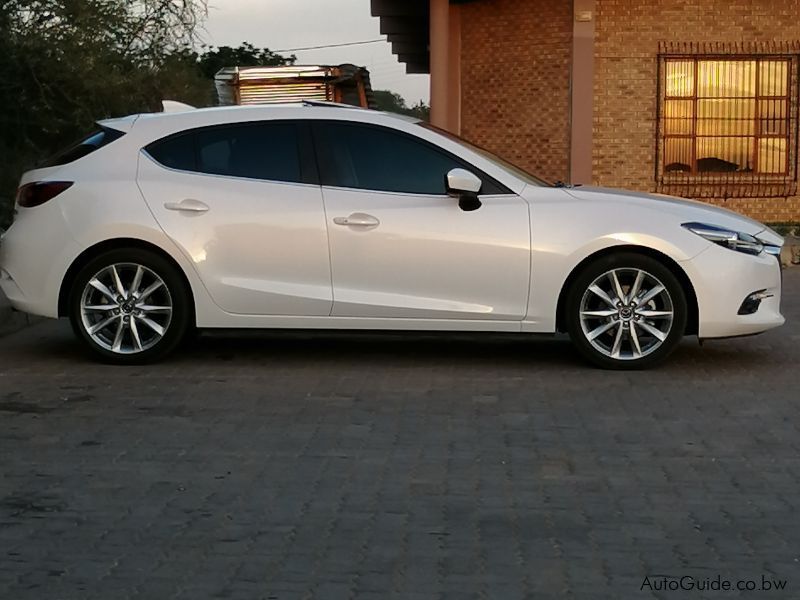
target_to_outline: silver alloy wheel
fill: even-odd
[[[90,279],[83,291],[80,304],[82,324],[86,332],[95,343],[106,350],[119,354],[136,354],[152,348],[164,337],[172,319],[173,303],[169,290],[162,278],[145,266],[133,263],[117,263],[104,268]]]
[[[665,285],[652,274],[638,268],[617,268],[602,274],[586,290],[580,303],[580,323],[587,340],[599,353],[616,360],[637,360],[654,352],[665,342],[671,330],[674,318],[674,309],[672,299]]]

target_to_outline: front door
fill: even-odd
[[[329,234],[334,298],[333,315],[338,317],[485,320],[521,321],[526,315],[530,272],[530,223],[527,202],[484,175],[481,209],[465,213],[445,190],[445,173],[456,167],[471,169],[461,161],[424,140],[397,130],[365,124],[329,121],[314,126]]]

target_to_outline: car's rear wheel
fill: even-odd
[[[153,252],[141,249],[117,249],[105,253],[92,260],[80,270],[72,286],[69,314],[73,328],[78,336],[95,356],[105,361],[120,364],[140,364],[161,359],[175,349],[184,337],[190,325],[191,313],[190,297],[180,273],[170,262]]]
[[[686,296],[680,282],[670,269],[653,257],[630,252],[621,252],[600,258],[586,266],[573,281],[566,298],[565,317],[567,329],[574,344],[583,356],[600,367],[612,369],[639,369],[653,366],[664,360],[675,348],[682,338],[687,323],[687,305]]]

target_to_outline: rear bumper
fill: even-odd
[[[44,206],[29,210],[31,214],[20,214],[16,223],[0,237],[0,287],[14,308],[27,313],[52,318],[58,318],[58,301],[61,283],[71,261],[81,250],[70,234],[58,210],[50,215],[51,219],[43,218],[45,211],[52,211],[55,207]],[[53,222],[58,226],[44,226]]]
[[[0,269],[0,289],[7,298],[13,307],[18,310],[25,310],[20,307],[25,303],[25,297],[22,291],[8,272],[1,268]]]
[[[782,286],[781,267],[775,256],[764,253],[756,257],[716,246],[711,247],[694,258],[682,264],[694,283],[698,302],[699,322],[698,336],[702,339],[744,336],[756,334],[781,326],[785,321],[780,311]],[[749,295],[762,290],[768,297],[763,299],[755,312],[743,315],[738,314],[742,304]]]

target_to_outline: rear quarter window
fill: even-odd
[[[145,149],[152,158],[162,165],[168,168],[189,171],[196,171],[196,162],[194,138],[193,132],[186,134],[182,134],[167,138],[149,145]]]

